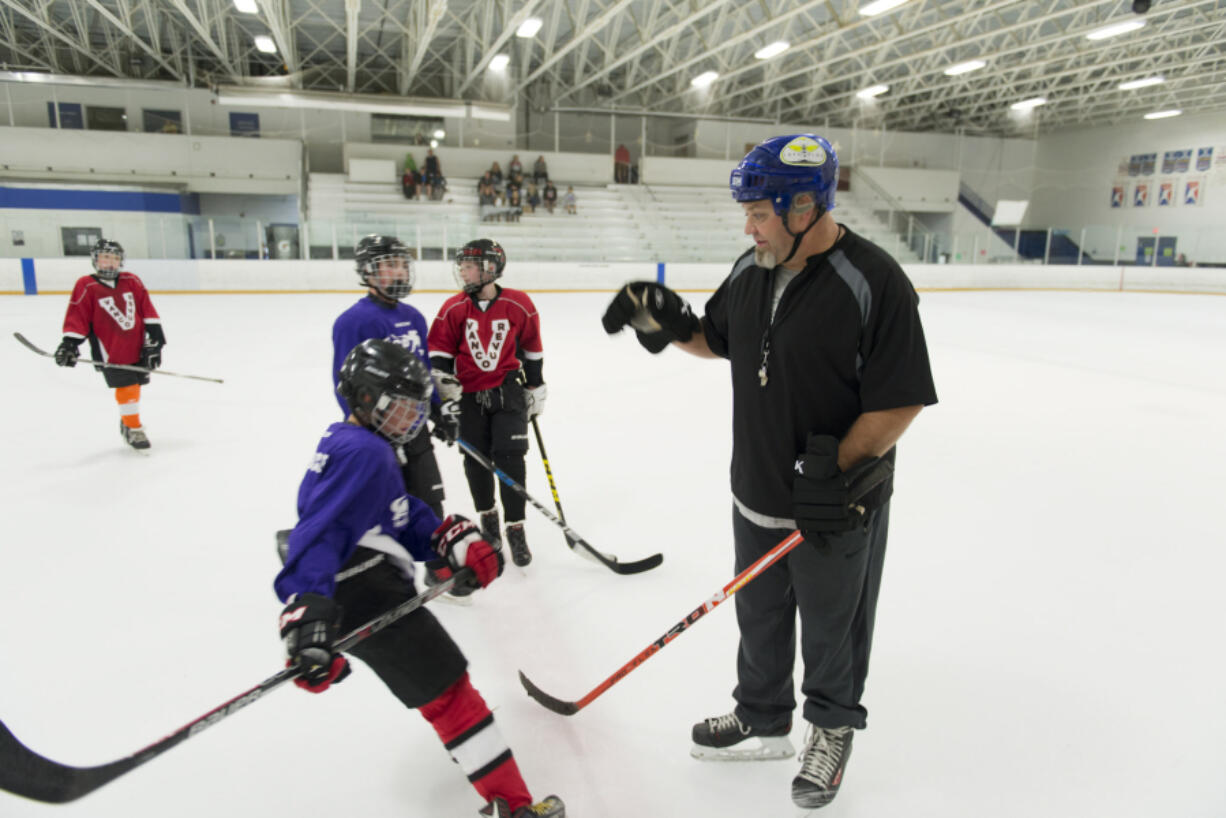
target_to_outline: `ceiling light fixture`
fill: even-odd
[[[976,59],[953,65],[945,69],[943,73],[949,76],[956,76],[978,70],[986,66],[986,61]]]
[[[878,15],[902,5],[909,0],[876,0],[859,8],[859,14],[863,16],[873,16]]]
[[[523,21],[516,31],[516,36],[520,38],[531,38],[535,36],[542,26],[543,22],[540,18],[530,17]]]
[[[690,84],[696,88],[705,88],[709,86],[718,78],[719,74],[714,71],[706,71],[692,79]]]
[[[260,52],[272,54],[277,53],[277,48],[275,43],[271,37],[267,35],[257,35],[254,39],[254,43],[256,47]]]
[[[1113,24],[1091,31],[1085,35],[1086,39],[1094,41],[1111,38],[1120,35],[1137,30],[1145,26],[1145,21],[1133,19]]]
[[[256,0],[233,0],[234,7],[241,13],[250,14],[257,14],[259,10]]]
[[[1154,76],[1146,78],[1123,82],[1118,85],[1118,90],[1133,90],[1160,84],[1166,82],[1163,76]]]
[[[1045,97],[1036,97],[1014,103],[1009,107],[1013,110],[1020,111],[1029,111],[1048,102]]]
[[[785,41],[776,41],[760,49],[754,53],[755,58],[762,60],[770,59],[786,51],[791,45]]]
[[[1179,109],[1170,109],[1172,110],[1155,111],[1144,115],[1144,119],[1149,120],[1163,119],[1181,115],[1182,111]]]
[[[864,89],[856,93],[856,97],[860,99],[866,100],[874,98],[888,91],[890,86],[883,84],[878,84]]]
[[[509,56],[505,54],[498,54],[491,59],[488,66],[490,70],[497,72],[501,72],[505,71],[509,62]]]

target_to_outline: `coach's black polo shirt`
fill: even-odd
[[[792,517],[793,464],[811,431],[842,438],[860,413],[937,402],[918,308],[918,295],[898,264],[885,251],[847,229],[829,251],[809,258],[804,269],[787,285],[772,322],[770,308],[775,273],[755,265],[752,249],[739,258],[729,275],[706,304],[703,328],[711,351],[732,361],[734,446],[730,478],[734,496],[755,513],[786,519]],[[760,372],[765,344],[769,344],[764,387]]]

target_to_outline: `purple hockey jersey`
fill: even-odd
[[[284,603],[291,595],[309,592],[331,597],[335,588],[335,577],[360,545],[383,553],[410,579],[414,562],[435,558],[429,538],[441,521],[424,502],[405,493],[402,475],[392,446],[373,431],[344,421],[331,424],[323,435],[298,491],[298,521],[290,535],[286,563],[274,581],[274,590]]]
[[[339,316],[334,323],[332,333],[334,352],[334,358],[331,372],[334,391],[338,381],[338,373],[349,352],[360,343],[371,338],[387,339],[404,347],[418,356],[430,368],[427,347],[427,325],[424,317],[414,306],[401,302],[387,304],[370,295],[358,301]],[[342,398],[336,394],[337,401],[347,418],[350,409]],[[435,395],[431,402],[439,402]]]

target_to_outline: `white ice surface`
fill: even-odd
[[[1200,296],[1069,293],[924,293],[922,307],[941,403],[923,412],[902,442],[889,548],[866,701],[870,714],[831,817],[1226,816],[1226,602],[1226,543],[1219,514],[1226,487],[1226,298]],[[60,762],[92,766],[131,754],[278,670],[273,531],[293,524],[296,487],[322,429],[337,416],[327,371],[332,320],[355,295],[156,295],[169,337],[167,369],[226,378],[224,386],[158,376],[144,391],[141,413],[154,448],[142,455],[121,444],[112,394],[90,369],[60,370],[8,338],[16,330],[51,350],[58,340],[64,297],[0,297],[0,361],[7,386],[1,406],[0,718],[30,747]],[[579,699],[731,579],[727,365],[671,350],[652,358],[629,337],[605,337],[598,322],[608,294],[540,294],[550,398],[541,424],[568,521],[589,541],[628,560],[663,551],[662,568],[625,578],[567,552],[561,532],[529,506],[527,531],[536,556],[526,573],[512,568],[470,608],[433,606],[471,660],[471,670],[536,796],[559,793],[574,818],[795,815],[788,792],[795,761],[706,765],[688,758],[690,724],[730,709],[737,635],[732,603],[720,607],[574,717],[558,717],[529,700],[516,681],[519,668],[557,697]],[[473,815],[481,804],[423,719],[403,707],[360,665],[350,681],[319,697],[285,688],[77,803],[52,808],[0,793],[0,817],[319,816],[406,818]],[[472,514],[458,453],[440,450],[451,510]],[[527,482],[537,498],[553,506],[543,471],[533,453]],[[412,301],[430,317],[445,296],[419,293]]]

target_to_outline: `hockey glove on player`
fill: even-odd
[[[654,282],[639,281],[626,284],[617,294],[607,309],[602,319],[604,330],[613,335],[629,324],[633,328],[641,345],[653,354],[659,353],[673,341],[688,341],[697,332],[702,332],[701,320],[693,313],[689,304],[672,290]]]
[[[332,599],[318,594],[306,593],[297,596],[283,608],[280,619],[280,633],[289,657],[286,667],[296,666],[302,669],[301,675],[295,679],[295,684],[313,693],[324,692],[332,683],[338,683],[349,675],[350,669],[346,657],[334,653],[331,646],[335,639],[341,616],[340,608]]]
[[[845,472],[838,470],[838,440],[832,436],[810,434],[805,452],[796,460],[793,489],[794,511],[797,525],[806,539],[816,544],[821,544],[821,535],[845,533],[853,530],[862,523],[868,512],[885,500],[880,491],[871,502],[867,495],[886,483],[894,471],[891,463],[876,457],[865,460]]]
[[[440,404],[431,406],[432,435],[450,446],[454,444],[459,434],[459,419],[460,407],[458,401],[452,400],[445,400]]]
[[[542,413],[547,396],[547,387],[544,383],[536,387],[525,387],[526,410],[527,418],[531,420]]]
[[[79,357],[79,347],[83,339],[76,339],[65,336],[55,351],[54,356],[55,363],[62,367],[75,367]]]
[[[449,515],[431,535],[431,546],[457,572],[463,568],[470,568],[474,578],[465,583],[471,587],[486,587],[502,574],[504,559],[500,551],[496,550],[483,538],[479,529],[468,519],[460,515]]]
[[[142,348],[139,365],[152,370],[159,368],[161,364],[161,345],[157,344],[145,344]]]

